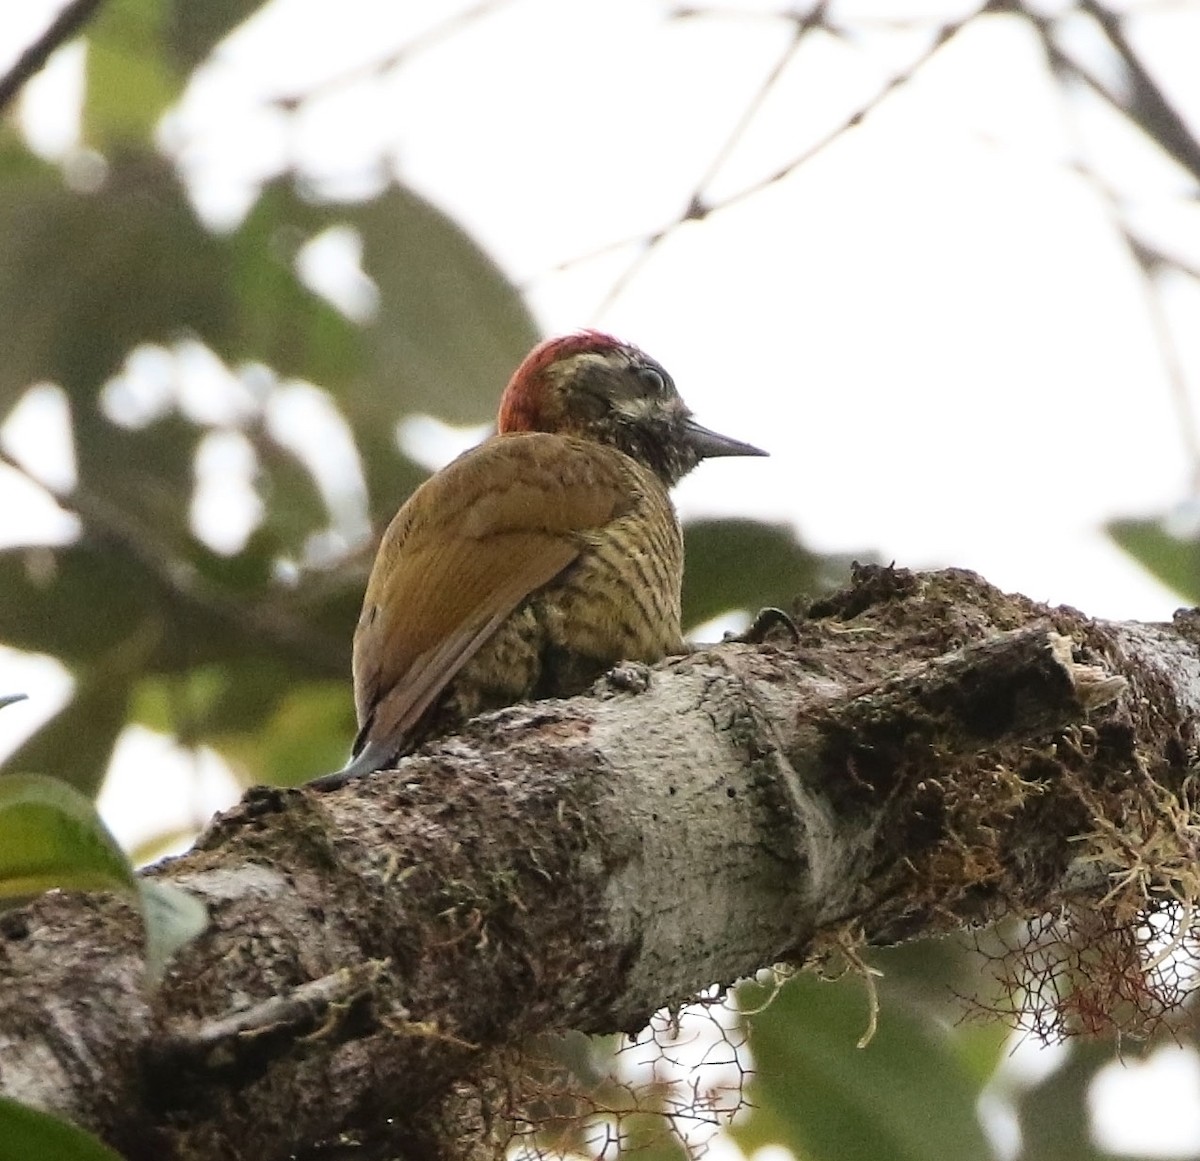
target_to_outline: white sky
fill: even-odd
[[[1182,173],[1089,101],[1061,102],[1029,29],[1006,16],[979,20],[858,126],[784,180],[670,236],[611,304],[605,297],[635,252],[630,246],[555,273],[558,264],[624,239],[643,237],[676,219],[789,41],[792,26],[769,16],[774,4],[729,0],[722,15],[672,21],[650,0],[513,0],[408,54],[399,69],[327,86],[290,127],[264,100],[355,71],[366,45],[379,57],[469,5],[441,0],[280,0],[222,47],[162,134],[193,179],[197,205],[211,222],[233,225],[262,180],[290,161],[329,190],[368,191],[384,163],[463,224],[523,287],[547,332],[597,324],[639,344],[667,366],[702,422],[771,450],[771,460],[705,464],[676,493],[682,514],[748,514],[791,523],[814,549],[875,552],[904,566],[969,566],[1003,587],[1110,618],[1165,619],[1178,602],[1105,539],[1099,525],[1112,516],[1192,511],[1191,419],[1171,388],[1142,284],[1112,227],[1110,205],[1076,163],[1096,168],[1152,236],[1200,265],[1200,209]],[[887,26],[898,13],[954,14],[969,4],[867,1],[832,5],[838,20],[863,32],[853,45],[821,35],[807,42],[704,191],[714,203],[746,189],[805,150],[923,52],[929,36]],[[215,769],[196,780],[180,760],[149,789],[143,771],[166,768],[131,737],[101,806],[125,841],[202,816],[234,790]],[[1200,119],[1200,5],[1144,0],[1132,33],[1178,100]],[[71,144],[70,55],[27,101],[28,124],[51,153]],[[1200,288],[1182,279],[1167,294],[1193,408],[1200,375]],[[31,2],[0,11],[0,68],[40,26]],[[1063,28],[1063,41],[1109,77],[1113,63],[1084,24]],[[46,696],[40,704],[3,710],[0,729],[23,735],[54,708]],[[1194,1150],[1199,1130],[1182,1130]]]
[[[1143,292],[1094,186],[1071,169],[1079,132],[1091,137],[1105,128],[1084,108],[1067,116],[1047,78],[1031,33],[1016,21],[994,18],[969,31],[858,128],[784,182],[674,234],[610,307],[598,309],[630,251],[548,274],[561,261],[657,228],[675,217],[790,35],[785,22],[731,17],[668,21],[646,0],[513,2],[420,53],[388,79],[333,88],[302,116],[292,155],[313,176],[345,189],[369,182],[380,154],[395,159],[404,178],[458,218],[524,286],[547,331],[597,324],[636,341],[664,362],[704,421],[772,450],[771,462],[706,464],[677,493],[683,514],[748,512],[793,523],[812,546],[829,551],[873,548],[903,564],[972,566],[1000,585],[1109,617],[1166,617],[1177,603],[1104,539],[1098,525],[1111,515],[1159,513],[1187,497],[1191,468]],[[171,136],[206,174],[199,202],[215,220],[239,209],[238,186],[285,156],[282,136],[258,103],[263,89],[290,92],[315,72],[337,73],[390,6],[354,0],[335,6],[292,0],[236,37],[185,106]],[[873,94],[884,77],[923,50],[923,38],[878,35],[861,49],[818,36],[799,56],[709,189],[717,202],[779,167]],[[1183,208],[1180,173],[1110,129],[1095,151],[1150,210],[1160,206],[1193,251],[1200,249],[1200,216]],[[1168,76],[1195,69],[1178,14],[1146,20],[1142,42],[1175,63]],[[287,39],[287,54],[275,52],[285,14],[318,34]],[[400,22],[448,10],[428,3],[410,6]]]

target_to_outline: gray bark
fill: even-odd
[[[1106,895],[1120,860],[1095,850],[1098,815],[1120,828],[1154,787],[1178,792],[1193,759],[1200,662],[1195,624],[1116,626],[1000,593],[970,573],[861,568],[849,589],[816,604],[798,622],[798,641],[782,630],[762,645],[728,643],[647,669],[622,666],[584,698],[519,706],[481,719],[400,764],[331,793],[257,788],[210,826],[191,852],[154,870],[205,899],[213,925],[176,957],[158,991],[144,985],[137,917],[121,899],[52,893],[0,919],[0,1091],[93,1128],[130,1158],[278,1159],[313,1155],[320,1142],[357,1142],[356,1157],[426,1158],[485,1155],[503,1135],[487,1080],[497,1052],[548,1030],[637,1031],[657,1009],[780,961],[797,964],[836,941],[896,942]]]

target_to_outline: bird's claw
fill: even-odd
[[[773,631],[781,629],[790,637],[793,645],[800,644],[800,632],[794,620],[788,613],[776,607],[767,607],[760,610],[749,627],[740,634],[725,633],[724,641],[748,644],[762,644]]]

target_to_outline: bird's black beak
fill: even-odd
[[[688,445],[700,459],[727,456],[767,456],[769,453],[746,443],[724,436],[702,426],[689,417],[684,421],[683,430],[684,437]]]

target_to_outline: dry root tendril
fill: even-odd
[[[713,994],[680,1009],[659,1012],[643,1034],[614,1051],[591,1076],[593,1049],[588,1048],[588,1064],[572,1066],[571,1053],[551,1042],[538,1051],[515,1053],[504,1071],[510,1078],[507,1115],[514,1128],[508,1155],[524,1161],[541,1161],[567,1154],[598,1158],[612,1156],[615,1149],[637,1151],[672,1138],[686,1147],[689,1157],[703,1157],[707,1139],[746,1106],[745,1026],[722,1005],[724,994]]]
[[[1196,907],[1200,896],[1200,821],[1193,810],[1197,783],[1190,774],[1176,792],[1155,783],[1144,769],[1136,768],[1122,794],[1107,795],[1069,775],[1072,790],[1091,813],[1092,828],[1075,840],[1083,849],[1074,862],[1102,868],[1109,885],[1101,899],[1067,898],[1056,911],[1003,933],[997,929],[976,938],[976,944],[990,963],[1002,999],[994,1004],[973,1003],[972,1007],[993,1014],[1006,1011],[1017,1027],[1050,1044],[1078,1034],[1147,1040],[1171,1025],[1200,979],[1200,927]]]

